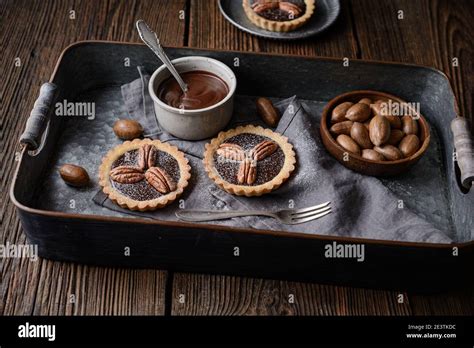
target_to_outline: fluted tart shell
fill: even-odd
[[[287,180],[295,169],[296,161],[296,156],[292,145],[288,142],[288,138],[269,129],[258,126],[249,125],[247,126],[241,126],[224,132],[220,132],[217,137],[211,140],[211,142],[205,145],[205,151],[203,161],[205,170],[212,181],[219,187],[229,193],[240,196],[260,196],[277,189]],[[277,144],[282,151],[284,156],[284,160],[280,171],[270,180],[261,184],[256,185],[236,184],[230,182],[223,178],[216,167],[215,159],[215,155],[219,148],[229,139],[240,134],[252,134],[267,138]]]
[[[191,175],[191,168],[187,159],[181,151],[176,147],[158,140],[146,139],[136,139],[132,141],[126,141],[110,150],[102,160],[99,170],[99,182],[102,187],[103,192],[108,196],[108,198],[120,206],[135,211],[147,211],[159,209],[171,203],[179,197],[187,186]],[[152,145],[159,151],[166,153],[175,159],[178,164],[179,170],[179,181],[173,185],[174,190],[165,194],[160,195],[158,198],[147,200],[135,200],[114,188],[111,182],[111,172],[113,163],[127,152],[139,149],[145,145]]]

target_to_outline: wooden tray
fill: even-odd
[[[52,168],[68,159],[84,160],[91,177],[95,174],[102,155],[118,141],[103,134],[100,122],[90,122],[81,137],[69,136],[75,132],[64,118],[52,117],[43,135],[40,150],[33,151],[30,146],[23,149],[10,192],[29,242],[38,244],[40,256],[52,259],[103,265],[165,268],[180,271],[216,273],[348,284],[361,286],[437,290],[462,284],[471,270],[467,269],[474,259],[474,218],[472,212],[474,193],[460,191],[453,160],[453,139],[448,125],[457,114],[457,106],[449,81],[445,75],[435,69],[410,65],[354,60],[345,69],[341,60],[180,48],[168,48],[167,52],[173,58],[190,55],[208,56],[223,61],[238,75],[238,95],[262,95],[279,98],[295,95],[305,100],[323,103],[337,95],[351,90],[366,89],[385,91],[407,100],[419,100],[441,150],[440,161],[432,164],[434,177],[420,182],[407,193],[408,187],[414,184],[406,176],[383,182],[421,213],[432,220],[455,239],[455,245],[399,242],[324,236],[313,234],[236,228],[213,225],[150,220],[133,217],[95,206],[89,198],[100,188],[95,186],[82,190],[53,194]],[[93,99],[115,118],[114,112],[126,114],[120,95],[120,86],[137,78],[136,65],[143,65],[150,73],[159,66],[152,52],[143,45],[108,42],[84,41],[70,46],[62,53],[50,81],[59,86],[57,100],[87,101]],[[324,257],[325,246],[334,241],[341,243],[364,243],[366,259],[363,263],[351,259],[329,259]],[[87,144],[87,153],[77,151],[79,142]],[[71,192],[74,192],[75,206],[70,205]],[[235,247],[239,247],[239,257],[234,254]],[[130,254],[124,252],[126,247],[130,248]],[[89,151],[99,155],[88,156]]]

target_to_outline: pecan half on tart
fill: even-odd
[[[287,32],[292,31],[302,26],[310,19],[314,12],[315,6],[315,0],[290,0],[286,1],[264,0],[243,0],[243,9],[250,21],[257,26],[266,30],[277,32]]]
[[[222,189],[232,194],[243,196],[260,196],[278,188],[288,179],[295,168],[296,158],[293,146],[289,143],[287,138],[269,129],[248,125],[250,126],[239,127],[221,133],[206,145],[203,162],[209,177]]]
[[[114,202],[124,208],[141,211],[154,210],[168,205],[181,195],[188,183],[191,169],[183,153],[175,147],[157,140],[145,139],[136,139],[132,141],[127,141],[109,151],[102,161],[99,171],[100,184],[105,194]]]

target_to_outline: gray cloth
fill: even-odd
[[[140,77],[132,82],[121,87],[122,95],[125,105],[130,116],[141,123],[144,129],[144,137],[149,138],[155,138],[162,134],[161,128],[160,128],[156,118],[154,116],[154,111],[153,102],[148,92],[148,84],[150,77],[146,72],[143,67],[139,66],[138,70]]]
[[[153,137],[173,144],[186,153],[192,167],[192,178],[189,186],[181,198],[181,203],[175,203],[154,212],[132,212],[121,208],[109,200],[102,192],[98,192],[94,198],[95,202],[108,208],[130,214],[161,220],[177,220],[174,214],[179,208],[194,209],[238,210],[264,209],[271,210],[285,209],[291,206],[301,208],[328,201],[332,202],[332,213],[320,219],[297,225],[285,225],[266,217],[246,217],[214,222],[214,224],[315,234],[386,240],[439,243],[450,243],[451,239],[445,234],[404,206],[400,206],[399,199],[376,178],[362,175],[345,168],[327,153],[320,140],[318,124],[313,123],[305,108],[295,96],[275,104],[283,115],[275,131],[287,136],[294,147],[297,155],[297,168],[288,181],[277,190],[260,197],[240,197],[231,195],[220,189],[207,177],[202,164],[204,145],[208,140],[194,142],[178,139],[161,130],[157,127],[149,133],[156,133]],[[144,125],[152,124],[156,119],[152,109],[142,108],[140,112],[140,106],[152,102],[149,96],[143,88],[144,74],[140,79],[122,87],[125,102],[133,117]],[[254,103],[249,103],[249,99],[236,97],[233,120],[228,128],[232,128],[239,124],[261,124],[255,116]]]

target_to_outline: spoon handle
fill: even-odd
[[[163,49],[155,32],[152,31],[144,20],[139,20],[135,23],[141,39],[160,59],[167,67],[171,73],[177,81],[183,91],[183,93],[187,93],[188,88],[186,84],[181,77],[165,53]]]

